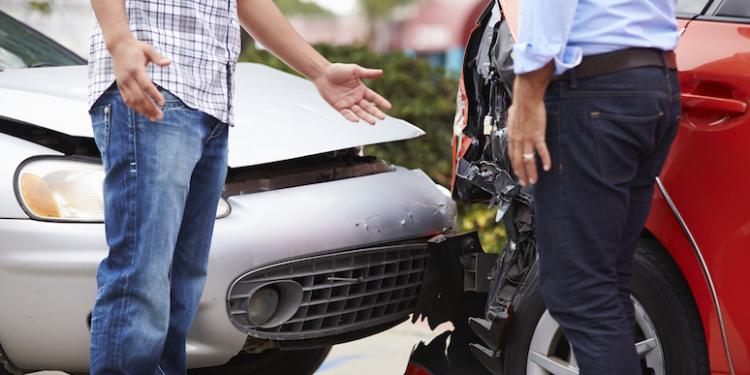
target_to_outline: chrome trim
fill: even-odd
[[[695,238],[686,223],[668,192],[662,180],[656,176],[656,182],[660,190],[672,211],[687,237],[700,264],[703,274],[711,293],[712,301],[718,317],[721,332],[727,360],[731,374],[735,375],[735,373],[724,320],[714,282],[705,260]]]

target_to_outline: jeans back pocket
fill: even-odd
[[[654,146],[656,129],[659,123],[664,116],[663,112],[650,115],[628,115],[600,112],[592,112],[591,116],[592,124],[595,137],[598,160],[602,177],[611,182],[619,183],[631,181],[638,173],[641,159],[653,151]]]

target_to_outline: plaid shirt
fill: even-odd
[[[210,115],[227,124],[233,124],[233,78],[240,49],[240,32],[236,0],[125,0],[130,29],[136,38],[153,46],[163,55],[172,60],[172,64],[164,68],[149,64],[148,73],[153,82],[180,98],[186,105]],[[106,48],[100,25],[95,21],[90,40],[89,81],[89,105],[93,105],[96,101],[114,82],[112,59]]]

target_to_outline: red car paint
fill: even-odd
[[[750,374],[750,316],[747,312],[750,306],[744,287],[750,280],[750,205],[750,179],[746,172],[750,159],[750,117],[747,112],[748,95],[750,91],[750,24],[696,20],[688,24],[680,42],[677,52],[683,96],[683,116],[679,132],[661,177],[666,188],[705,259],[715,287],[724,322],[735,374]],[[689,241],[660,190],[654,196],[652,212],[646,227],[670,253],[682,271],[692,291],[702,317],[712,371],[716,373],[730,373],[718,315],[712,301],[711,292]]]
[[[701,17],[691,21],[684,19],[678,21],[683,32],[677,52],[683,98],[683,113],[679,132],[660,178],[675,207],[674,211],[660,188],[655,191],[652,211],[643,234],[655,237],[668,252],[680,268],[701,314],[712,374],[750,374],[750,299],[745,288],[750,285],[750,176],[747,172],[750,168],[750,115],[747,110],[750,93],[750,19],[713,17]],[[518,13],[518,0],[499,0],[512,30],[516,29]],[[471,140],[465,138],[458,145],[454,136],[454,162],[466,153]],[[460,98],[464,106],[464,122],[467,118],[468,105],[462,78]]]

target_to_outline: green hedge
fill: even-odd
[[[412,58],[398,52],[375,53],[362,46],[341,46],[317,45],[316,49],[331,61],[356,63],[366,67],[383,69],[386,73],[382,78],[368,83],[369,86],[390,100],[394,106],[389,114],[413,123],[426,131],[426,135],[418,139],[367,147],[367,154],[376,156],[394,164],[410,168],[423,170],[438,183],[449,187],[451,172],[451,140],[458,83],[456,79],[448,76],[444,70],[433,66],[421,59]],[[504,239],[505,232],[501,226],[494,223],[495,210],[480,206],[462,206],[459,220],[462,230],[479,230],[486,250],[496,251]],[[240,61],[259,62],[287,72],[292,72],[286,65],[266,51],[248,47],[243,54]]]

